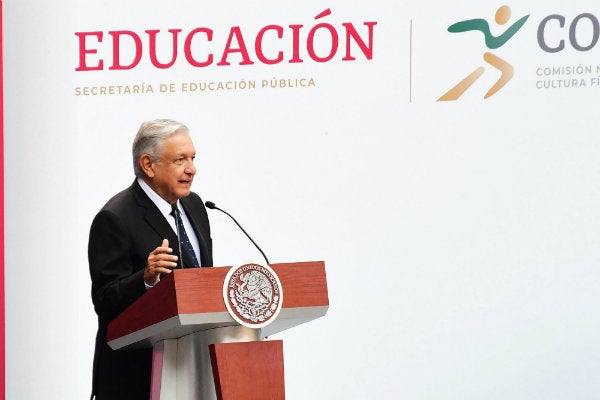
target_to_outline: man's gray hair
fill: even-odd
[[[148,154],[155,160],[160,159],[163,149],[163,140],[177,133],[181,133],[190,134],[188,129],[183,123],[168,119],[158,119],[144,122],[143,122],[134,140],[132,148],[133,163],[135,175],[140,178],[145,178],[145,173],[139,163],[140,159],[144,154]]]

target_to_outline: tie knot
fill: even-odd
[[[172,205],[172,210],[170,214],[174,216],[177,216],[179,213],[179,211],[176,203],[175,203],[173,204]]]

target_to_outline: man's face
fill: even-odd
[[[159,159],[151,162],[147,171],[149,184],[163,199],[172,204],[181,198],[189,195],[192,183],[196,170],[194,165],[195,151],[192,141],[189,135],[184,133],[177,133],[163,140],[163,152]]]

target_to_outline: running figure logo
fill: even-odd
[[[486,47],[489,49],[496,49],[502,46],[515,35],[524,24],[529,17],[529,13],[514,23],[500,35],[496,37],[491,34],[489,23],[484,19],[474,19],[458,22],[448,27],[448,31],[452,33],[458,33],[470,31],[479,31],[483,33],[485,40]],[[494,67],[501,71],[501,75],[497,82],[491,87],[485,95],[484,99],[491,97],[510,81],[514,73],[512,65],[490,52],[485,52],[483,56],[484,61]],[[484,67],[480,66],[437,100],[440,101],[453,101],[458,99],[484,72]],[[507,6],[502,6],[496,11],[495,18],[495,22],[499,25],[503,25],[507,23],[511,16],[511,9]]]

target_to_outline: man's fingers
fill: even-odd
[[[172,272],[173,268],[171,267],[157,267],[152,269],[152,272],[156,274],[169,274]]]
[[[170,274],[172,270],[177,267],[178,256],[172,254],[173,250],[169,247],[169,243],[168,239],[163,239],[161,245],[153,250],[148,256],[146,268],[144,274],[145,281],[150,285],[158,279],[157,277],[161,274]]]
[[[177,263],[178,257],[174,255],[162,255],[154,261],[154,265],[157,267],[164,267],[173,268],[177,266]]]
[[[164,253],[172,253],[173,249],[169,247],[169,243],[168,239],[163,239],[161,246],[158,247],[153,250],[152,255],[156,255]]]

